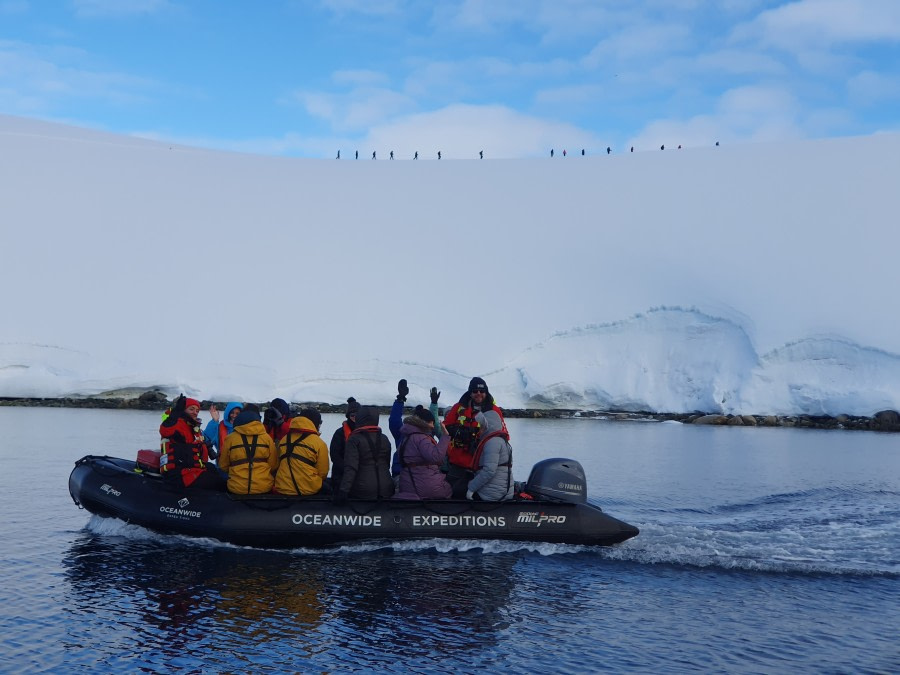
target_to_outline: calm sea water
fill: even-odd
[[[641,536],[612,549],[460,542],[403,543],[384,548],[360,546],[334,551],[258,551],[158,534],[78,510],[67,493],[67,478],[75,460],[88,453],[132,457],[137,448],[157,445],[158,413],[0,407],[0,502],[4,516],[0,559],[0,672],[19,672],[317,672],[353,670],[391,672],[761,672],[900,672],[900,436],[860,432],[696,427],[665,423],[511,420],[517,479],[524,480],[533,462],[549,456],[574,457],[586,467],[591,498],[612,514],[641,527]],[[328,439],[341,418],[328,415],[323,430]]]

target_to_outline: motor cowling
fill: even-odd
[[[539,498],[575,503],[587,503],[587,483],[583,467],[578,461],[564,458],[550,458],[537,463],[532,469],[525,487],[529,495]]]

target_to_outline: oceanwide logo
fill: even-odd
[[[178,508],[169,506],[160,506],[160,512],[164,513],[166,516],[181,519],[196,518],[200,518],[203,512],[188,509],[190,502],[188,498],[184,497],[177,501]]]

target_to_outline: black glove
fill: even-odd
[[[270,407],[265,410],[263,417],[263,422],[267,425],[275,428],[280,427],[283,422],[283,416],[279,411],[272,407]]]
[[[343,506],[347,504],[348,500],[348,492],[338,490],[338,491],[333,494],[332,499],[332,503],[337,506]]]
[[[218,454],[214,447],[209,447],[208,450],[208,458],[212,461],[218,459]]]
[[[176,399],[171,408],[168,416],[162,425],[168,427],[174,426],[183,415],[186,407],[186,399],[183,394]]]
[[[430,391],[430,398],[432,404],[437,404],[439,399],[440,393],[436,387],[432,387]]]
[[[397,399],[405,403],[406,398],[409,393],[409,389],[406,379],[401,379],[398,383],[398,394]]]

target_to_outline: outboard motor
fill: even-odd
[[[581,504],[587,502],[587,486],[585,474],[582,465],[576,460],[560,458],[553,458],[540,461],[534,465],[525,487],[527,492],[537,498]]]

